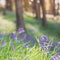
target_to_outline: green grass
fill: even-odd
[[[46,55],[43,50],[42,51],[40,45],[39,47],[39,42],[37,46],[35,43],[35,40],[38,41],[36,40],[40,40],[39,39],[42,35],[46,35],[50,40],[59,41],[60,39],[60,28],[59,27],[60,23],[58,22],[54,22],[53,20],[49,19],[47,20],[48,26],[46,27],[44,27],[40,24],[42,23],[41,20],[38,20],[33,17],[29,16],[25,14],[24,13],[24,17],[25,25],[27,30],[27,34],[31,36],[30,39],[31,37],[33,41],[34,39],[34,42],[31,43],[33,44],[35,45],[31,46],[27,49],[23,46],[27,43],[30,44],[29,42],[24,43],[26,42],[22,41],[21,42],[21,38],[19,43],[17,43],[9,37],[7,36],[4,37],[3,40],[0,41],[0,60],[10,60],[11,57],[13,60],[50,60],[51,56],[55,54],[55,51],[50,52],[50,54]],[[16,23],[16,17],[14,12],[7,12],[6,16],[4,16],[3,17],[2,12],[0,12],[0,31],[8,33],[10,33],[14,31],[15,31],[16,27],[15,24],[16,26],[15,21]],[[3,48],[1,47],[1,43],[4,41],[8,42],[7,43],[7,45]],[[10,45],[12,42],[13,44],[12,48],[14,46],[16,46],[16,48],[13,52]]]
[[[2,15],[2,13],[0,12],[1,14],[0,14],[0,33],[2,31],[7,33],[12,33],[13,31],[15,31],[16,27],[15,28],[16,24],[12,20],[14,20],[12,16],[14,16],[14,15],[12,15],[12,14],[10,15],[8,14],[7,17]],[[11,16],[12,15],[12,16]],[[8,17],[8,18],[7,17]],[[12,17],[12,18],[11,18]]]
[[[12,58],[13,60],[50,60],[51,58],[51,56],[55,54],[55,51],[50,52],[50,54],[45,54],[43,50],[41,50],[41,47],[38,45],[37,47],[35,44],[33,47],[28,47],[28,48],[26,48],[24,46],[27,43],[28,44],[30,45],[30,43],[29,42],[27,42],[26,43],[23,40],[20,39],[20,41],[17,43],[13,40],[12,39],[6,36],[4,37],[4,39],[0,41],[0,60],[10,60]],[[7,45],[5,47],[1,47],[1,42],[3,42],[4,41],[7,42]],[[12,50],[13,47],[14,45],[16,48],[15,50]],[[38,43],[39,44],[39,43]]]
[[[51,19],[48,19],[47,22],[48,23],[47,27],[43,27],[41,23],[42,23],[41,20],[38,20],[33,17],[32,17],[28,15],[24,14],[24,19],[26,28],[29,34],[31,33],[31,34],[38,36],[38,37],[42,35],[46,35],[50,38],[49,39],[53,40],[58,41],[60,40],[60,20],[57,20],[55,21]],[[16,27],[15,28],[16,17],[14,12],[7,12],[6,16],[3,16],[1,12],[0,13],[1,13],[0,16],[1,17],[3,18],[1,19],[0,20],[1,20],[0,25],[0,30],[3,31],[10,33],[10,32],[14,31]],[[58,22],[57,23],[57,21],[58,21]],[[31,31],[32,31],[33,32],[31,32]],[[30,32],[30,33],[29,33],[29,32]]]

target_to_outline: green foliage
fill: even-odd
[[[47,20],[48,26],[47,27],[43,27],[41,24],[42,21],[40,20],[38,20],[33,17],[26,14],[24,14],[24,18],[26,29],[29,35],[31,33],[31,34],[35,33],[36,36],[46,35],[47,36],[52,40],[53,40],[57,41],[55,40],[59,41],[60,37],[60,27],[59,29],[60,25],[60,20],[58,21],[59,20],[53,21],[55,20],[49,19]],[[1,11],[0,14],[1,12],[0,17],[1,17],[3,18],[0,20],[4,20],[0,22],[1,25],[0,26],[1,27],[0,30],[1,31],[5,31],[7,34],[7,32],[10,33],[14,31],[15,31],[16,27],[15,24],[16,26],[15,22],[16,24],[16,20],[15,13],[14,12],[9,12],[8,10],[6,16],[3,16]],[[3,21],[6,22],[6,23],[3,23]],[[5,25],[7,24],[8,26]],[[32,31],[34,32],[30,32],[31,31]],[[7,28],[7,29],[6,30],[6,28]]]
[[[12,60],[50,60],[52,55],[55,54],[55,51],[54,51],[51,53],[49,55],[44,53],[44,50],[41,50],[41,47],[39,46],[34,45],[33,47],[29,47],[27,48],[24,45],[27,43],[24,43],[24,41],[23,40],[21,41],[21,39],[20,39],[20,42],[16,43],[15,41],[8,37],[4,37],[4,39],[2,41],[0,41],[0,44],[1,44],[2,41],[6,41],[7,42],[7,45],[5,47],[1,47],[1,45],[0,45],[0,60],[10,60],[11,58]],[[13,44],[16,47],[14,50],[12,50]],[[27,42],[28,43],[28,42]],[[39,43],[38,43],[39,44]]]
[[[39,46],[34,45],[33,47],[29,47],[28,49],[23,46],[27,43],[24,42],[20,39],[20,41],[21,42],[17,43],[13,40],[7,36],[8,37],[4,37],[2,41],[0,41],[0,60],[10,60],[12,58],[14,60],[50,60],[52,55],[56,54],[55,53],[55,51],[50,52],[50,54],[49,55],[45,54],[43,50],[42,51],[40,46]],[[40,38],[41,35],[45,35],[48,36],[49,39],[57,41],[60,39],[59,35],[60,33],[59,34],[60,29],[59,26],[60,24],[55,23],[53,20],[48,20],[48,26],[46,27],[42,27],[41,22],[41,20],[38,20],[33,17],[29,16],[25,14],[24,15],[24,19],[26,27],[27,35],[30,34],[28,35],[32,34],[30,35],[35,38],[38,37]],[[7,15],[5,16],[3,16],[1,12],[0,17],[0,22],[1,20],[0,25],[0,31],[4,31],[6,33],[13,33],[11,32],[15,31],[16,27],[15,26],[16,22],[15,13],[13,12],[14,13],[10,12],[7,12]],[[7,43],[7,45],[3,48],[1,47],[1,43],[4,41],[8,42]],[[16,49],[14,50],[12,50],[10,45],[12,41],[13,44],[15,44],[11,47],[14,47],[15,45]],[[27,41],[28,45],[29,43]],[[32,44],[34,43],[33,41]],[[38,40],[37,38],[36,40]],[[37,44],[39,45],[39,43]]]

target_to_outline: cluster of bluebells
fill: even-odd
[[[51,60],[60,60],[60,55],[55,55],[53,56],[52,56]]]
[[[5,47],[7,43],[6,42],[2,42],[2,47]]]
[[[19,28],[18,31],[19,34],[24,33],[26,31],[22,28]]]
[[[51,40],[48,39],[47,36],[43,35],[40,40],[40,44],[42,48],[46,54],[49,54],[49,52],[54,50],[55,46],[56,48],[56,52],[59,53],[60,51],[60,47],[59,49],[60,45],[60,42],[55,43]],[[16,42],[17,42],[18,44],[19,40],[17,37],[17,33],[19,34],[23,34],[23,39],[25,39],[26,41],[27,35],[22,33],[25,33],[25,30],[23,28],[19,28],[17,32],[14,32],[11,34],[11,38]],[[58,54],[53,56],[52,55],[51,60],[59,60],[60,59],[60,55]],[[3,41],[1,45],[3,46],[1,47],[5,47],[7,44],[7,42]],[[11,45],[11,49],[14,50],[16,49],[16,46],[12,44],[9,45]],[[29,45],[27,44],[24,45],[25,48],[29,48]],[[1,39],[1,38],[0,37],[0,39]]]
[[[24,29],[23,28],[19,28],[17,32],[13,32],[11,36],[14,41],[18,43],[19,41],[19,40],[17,36],[18,35],[22,34],[21,35],[23,34],[23,37],[24,41],[27,37],[27,36]],[[25,44],[24,47],[27,48],[28,48],[28,44]],[[17,47],[13,47],[12,50],[15,50],[16,48]],[[19,35],[19,37],[20,37],[20,36]]]
[[[25,31],[23,28],[19,28],[17,32],[15,32],[14,32],[10,35],[8,36],[11,38],[16,42],[17,42],[18,44],[19,40],[17,37],[17,33],[19,34],[23,34]],[[6,41],[2,41],[1,46],[4,47],[8,44],[7,43]],[[15,47],[12,43],[10,43],[12,51],[13,49],[14,51],[16,49],[16,45]],[[27,35],[25,34],[24,33],[23,38],[26,39]],[[28,48],[28,44],[25,44],[24,47],[27,48]],[[3,36],[1,39],[0,37],[0,40],[2,40]]]
[[[16,40],[14,41],[19,42],[17,36],[16,37],[17,33],[19,36],[21,34],[22,35],[23,33],[23,39],[26,39],[27,36],[24,29],[23,28],[19,28],[17,32],[13,32],[11,36],[13,40]]]
[[[53,50],[56,49],[56,53],[59,55],[55,55],[50,59],[53,60],[59,60],[60,58],[60,54],[57,53],[60,53],[60,42],[58,42],[54,43],[53,41],[48,39],[47,36],[42,36],[40,40],[40,44],[45,53],[47,54],[51,51],[55,51]]]
[[[4,33],[6,32],[0,32],[0,41],[2,41],[1,46],[2,47],[4,47],[8,44],[4,41],[3,40],[3,36],[4,38],[6,34]]]
[[[52,41],[51,40],[47,40],[49,39],[45,36],[42,36],[40,40],[40,44],[43,49],[44,49],[45,53],[49,53],[49,49],[50,51],[52,46]]]

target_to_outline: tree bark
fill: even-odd
[[[28,11],[28,0],[24,0],[24,5],[25,11]]]
[[[33,3],[33,8],[35,11],[37,20],[38,19],[40,19],[40,4],[39,0],[34,0]]]
[[[44,27],[47,26],[46,15],[45,7],[44,2],[44,0],[40,0],[40,1],[42,8],[42,12],[43,16],[42,20],[42,24]]]
[[[16,17],[17,21],[16,19],[17,26],[16,24],[17,28],[17,29],[22,28],[24,28],[25,29],[23,16],[23,9],[22,4],[22,0],[15,0],[16,10]]]
[[[37,0],[36,1],[36,18],[39,19],[40,19],[40,2]]]
[[[6,9],[11,10],[12,10],[12,0],[6,0]]]
[[[55,0],[53,0],[52,6],[53,5],[52,7],[53,11],[53,15],[56,16],[55,5]]]

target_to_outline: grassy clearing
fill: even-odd
[[[49,36],[47,37],[51,40],[59,41],[60,39],[60,30],[59,26],[60,24],[57,22],[52,21],[54,20],[47,20],[48,22],[48,26],[46,27],[42,27],[41,22],[41,20],[38,20],[33,17],[29,16],[25,14],[24,13],[24,17],[25,25],[27,30],[27,34],[30,35],[30,39],[31,38],[33,42],[32,43],[28,42],[25,42],[20,38],[18,43],[10,38],[9,36],[5,36],[1,41],[0,39],[0,60],[51,60],[51,56],[55,54],[57,52],[53,51],[51,52],[50,50],[49,54],[45,54],[43,50],[41,50],[41,47],[39,43],[38,44],[38,45],[34,44],[36,43],[35,41],[38,41],[42,34],[43,35]],[[16,29],[15,24],[16,20],[15,15],[15,13],[9,12],[8,11],[6,16],[1,15],[3,14],[1,12],[0,17],[0,22],[1,20],[0,25],[0,31],[3,31],[7,33],[11,33],[11,32],[15,31],[15,27]],[[7,42],[7,45],[4,47],[2,47],[2,43],[3,41]],[[35,45],[32,46],[29,46],[28,49],[25,47],[25,44],[31,44],[29,45],[33,44]],[[27,40],[29,40],[28,38]]]
[[[44,50],[41,49],[40,43],[38,43],[38,47],[34,42],[34,46],[30,46],[30,43],[32,42],[27,41],[29,42],[24,42],[24,40],[22,39],[19,40],[19,42],[17,42],[9,37],[10,36],[5,36],[3,40],[0,40],[0,60],[12,60],[10,59],[15,60],[51,60],[51,58],[55,53],[55,51],[53,51],[51,52],[50,50],[49,54],[44,53]],[[6,46],[2,47],[2,42],[5,41],[6,42]],[[28,44],[28,48],[26,48],[26,44]],[[38,39],[37,38],[37,40],[38,40]],[[32,41],[33,41],[33,40],[32,39]],[[43,57],[44,57],[44,58],[43,59]]]
[[[33,34],[35,35],[38,36],[38,37],[42,35],[47,35],[51,40],[55,40],[55,41],[57,40],[58,41],[60,40],[60,20],[54,21],[55,20],[49,19],[47,20],[48,26],[47,27],[42,27],[42,25],[41,25],[41,20],[37,20],[37,19],[35,19],[34,17],[32,17],[25,14],[24,14],[25,25],[29,34],[31,33],[31,34]],[[14,31],[15,28],[16,16],[15,16],[15,13],[12,12],[7,12],[7,15],[5,16],[2,15],[2,14],[0,14],[0,17],[2,17],[2,19],[0,19],[0,20],[4,20],[0,22],[0,26],[1,26],[0,30],[4,31],[5,30],[7,32],[9,28],[9,32],[11,32]],[[4,22],[7,22],[4,24]],[[8,29],[5,28],[7,27]],[[8,25],[8,26],[5,26]],[[57,22],[57,21],[59,21]],[[4,21],[5,20],[5,21]],[[4,21],[4,22],[3,21]],[[32,32],[31,32],[32,31]],[[30,33],[29,32],[30,32]]]

